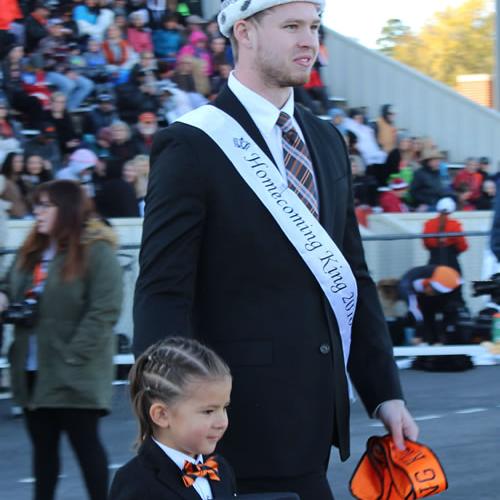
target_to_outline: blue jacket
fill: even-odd
[[[155,54],[159,57],[164,57],[172,53],[176,54],[179,50],[183,43],[183,37],[178,31],[174,30],[169,30],[162,29],[158,30],[154,30],[152,35]]]

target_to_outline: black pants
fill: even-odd
[[[418,302],[423,318],[423,322],[417,326],[417,335],[429,344],[433,344],[437,342],[444,342],[447,326],[456,324],[458,308],[462,306],[463,300],[459,289],[447,294],[441,294],[432,296],[418,295]],[[442,319],[438,322],[437,318],[438,314],[442,315]]]
[[[25,420],[33,448],[33,469],[35,480],[34,500],[53,500],[60,469],[59,444],[61,433],[66,432],[72,447],[77,457],[85,482],[90,500],[103,500],[107,499],[108,479],[108,463],[106,454],[99,437],[98,430],[98,424],[102,411],[94,410],[63,408],[41,408],[34,410],[25,410]]]
[[[297,493],[301,500],[333,500],[334,498],[327,480],[326,471],[322,470],[321,471],[303,476],[286,478],[265,478],[237,479],[238,492],[242,494],[247,493],[288,492]]]

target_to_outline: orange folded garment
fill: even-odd
[[[399,450],[395,445],[390,434],[382,437],[377,436],[369,437],[367,444],[367,450],[361,459],[350,481],[350,489],[353,496],[359,500],[410,500],[427,497],[440,493],[447,489],[448,485],[446,476],[442,467],[434,453],[425,445],[409,440],[405,440],[406,450]]]

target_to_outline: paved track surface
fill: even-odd
[[[500,366],[476,368],[462,373],[432,373],[409,370],[402,371],[401,375],[408,403],[420,426],[421,440],[432,448],[441,460],[449,480],[449,490],[439,497],[454,500],[500,500]],[[29,500],[31,496],[30,461],[29,446],[22,420],[9,417],[10,400],[1,400],[0,405],[0,500]],[[113,413],[102,420],[102,434],[108,451],[111,468],[115,468],[129,459],[135,434],[135,423],[129,410],[125,386],[115,386],[114,391]],[[383,434],[384,430],[374,421],[368,419],[360,403],[356,402],[352,408],[352,457],[346,463],[340,464],[334,449],[328,473],[337,500],[352,499],[346,487],[357,462],[364,450],[367,437],[376,434]],[[62,475],[58,488],[57,500],[85,500],[86,496],[77,465],[65,439],[62,444]]]

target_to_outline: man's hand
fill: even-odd
[[[377,413],[377,416],[382,422],[386,428],[391,434],[396,447],[401,450],[405,450],[404,439],[405,438],[416,441],[418,436],[419,430],[417,425],[406,408],[404,402],[401,400],[389,400],[382,403]]]

